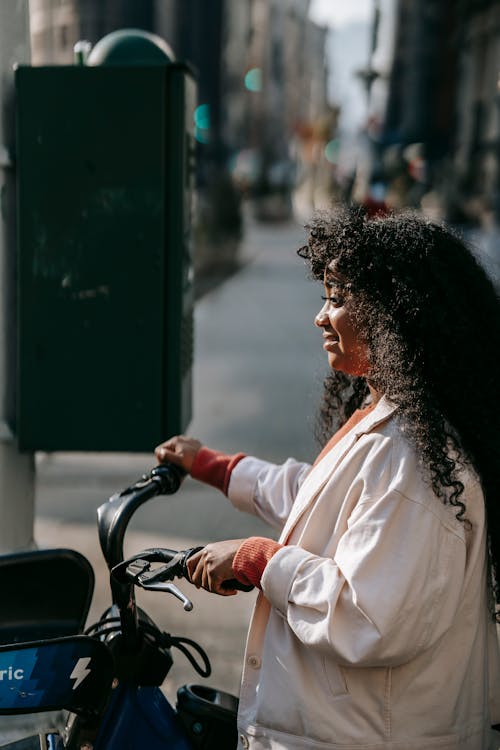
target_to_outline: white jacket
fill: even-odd
[[[384,398],[314,467],[289,459],[282,467],[247,456],[233,469],[227,495],[237,508],[258,515],[282,531],[280,541],[288,543],[267,564],[249,632],[240,694],[239,747],[255,750],[353,749],[366,750],[488,750],[493,747],[489,725],[500,720],[499,659],[495,626],[488,611],[484,504],[480,486],[472,471],[463,477],[469,527],[455,518],[457,509],[443,504],[423,479],[416,454],[402,434],[391,405]]]

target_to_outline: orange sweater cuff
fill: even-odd
[[[227,494],[231,473],[238,462],[246,455],[242,453],[228,455],[221,452],[212,450],[203,446],[199,450],[196,455],[190,472],[191,476],[196,479],[212,486]]]
[[[261,537],[250,537],[243,542],[238,549],[234,558],[232,566],[234,574],[238,581],[244,584],[251,584],[259,588],[262,575],[267,564],[271,558],[283,545],[270,539]]]

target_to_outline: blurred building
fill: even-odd
[[[367,87],[369,116],[366,125],[366,136],[371,146],[371,162],[366,176],[364,189],[368,192],[370,184],[385,184],[388,191],[388,202],[392,208],[402,205],[420,206],[423,196],[434,190],[449,173],[457,128],[456,103],[458,80],[458,31],[460,27],[455,0],[379,0],[375,2],[374,33],[370,63],[364,75]]]
[[[33,64],[70,64],[73,60],[73,45],[82,38],[94,43],[116,28],[134,27],[156,32],[171,45],[179,58],[191,60],[198,72],[200,104],[208,104],[209,132],[200,133],[200,141],[206,141],[206,150],[220,159],[248,148],[264,153],[273,163],[288,160],[290,153],[290,143],[299,126],[314,126],[327,115],[327,71],[325,55],[326,30],[310,21],[308,15],[310,0],[147,0],[45,0],[30,0]]]
[[[454,12],[455,0],[400,0],[397,10],[396,33],[393,64],[390,76],[390,89],[384,125],[384,138],[407,143],[426,143],[426,155],[432,160],[438,157],[448,149],[454,118],[454,97],[456,85],[456,20]]]
[[[456,135],[453,153],[453,168],[457,189],[453,196],[453,209],[461,220],[482,224],[500,221],[500,3],[496,0],[462,0],[459,4],[458,18],[460,29],[457,36],[458,54],[458,83],[456,101]]]
[[[384,200],[391,209],[408,206],[420,209],[434,218],[443,219],[460,226],[474,238],[494,276],[500,278],[500,0],[374,0],[374,37],[369,64],[364,74],[368,95],[368,116],[365,133],[370,158],[364,163],[365,173],[358,182],[357,200],[362,201],[373,184],[384,189]],[[378,33],[382,27],[390,30],[390,37]]]
[[[258,212],[262,217],[277,218],[290,212],[290,191],[309,164],[311,150],[319,138],[322,142],[323,162],[325,146],[331,136],[331,114],[327,99],[326,29],[315,24],[308,18],[309,0],[250,0],[240,4],[250,10],[247,53],[243,70],[241,48],[235,56],[232,81],[234,85],[228,98],[227,122],[244,113],[245,120],[239,128],[232,127],[235,165],[235,175],[252,180],[250,187],[258,205]]]
[[[78,40],[85,39],[94,43],[111,31],[126,26],[152,30],[154,22],[154,4],[149,0],[138,2],[127,0],[30,0],[30,25],[32,45],[32,61],[33,65],[48,64],[71,64],[73,60],[73,47]]]
[[[290,192],[296,174],[300,173],[308,146],[320,137],[326,145],[331,130],[327,100],[326,29],[317,26],[308,19],[309,0],[140,0],[32,0],[30,6],[33,64],[72,64],[74,43],[83,38],[94,44],[109,32],[121,28],[139,28],[156,33],[168,42],[179,59],[189,61],[198,73],[198,106],[196,118],[196,136],[199,143],[199,194],[200,230],[198,240],[200,263],[213,262],[215,255],[222,265],[232,262],[241,228],[241,195],[251,195],[257,202],[263,194],[279,194],[283,197],[275,202],[275,219],[287,216],[290,202],[283,195]]]

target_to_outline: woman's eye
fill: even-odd
[[[328,302],[335,305],[342,305],[343,301],[341,297],[333,295],[328,295],[330,296],[322,296],[321,299],[326,302]]]

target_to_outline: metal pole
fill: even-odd
[[[15,289],[16,239],[15,133],[14,92],[13,67],[15,63],[30,63],[29,12],[29,0],[0,0],[0,296],[0,553],[34,547],[34,491],[35,481],[34,458],[33,454],[20,454],[11,427],[15,419],[16,297]]]

